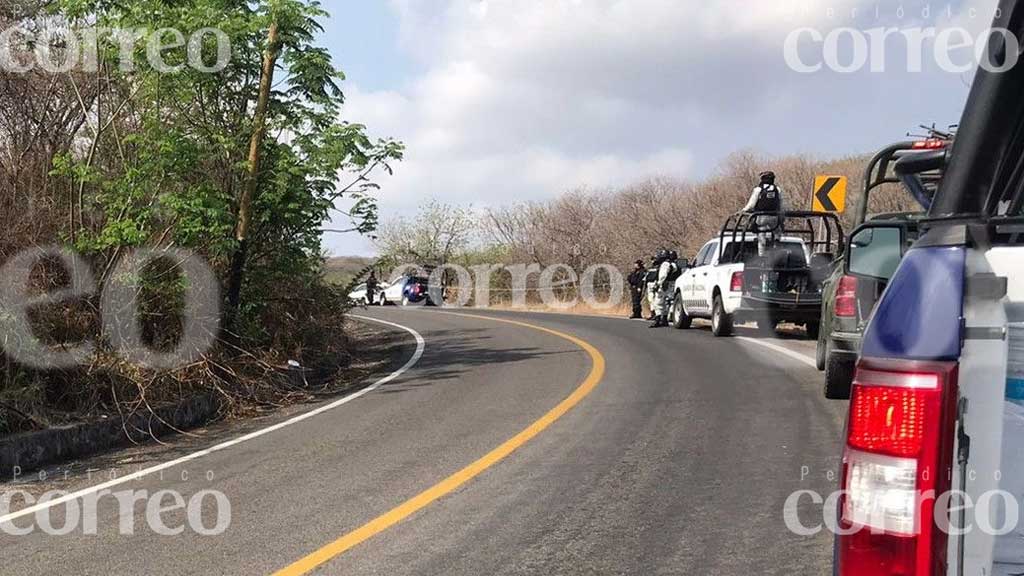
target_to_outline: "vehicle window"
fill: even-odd
[[[710,244],[706,244],[698,253],[694,258],[694,267],[701,266],[704,259],[707,253],[710,248]]]
[[[730,243],[725,246],[720,263],[727,263],[745,261],[758,255],[758,244],[756,240],[746,240],[748,241]],[[799,242],[786,241],[778,244],[776,249],[783,249],[790,253],[805,257],[803,245]]]
[[[726,245],[723,251],[723,255],[720,262],[736,262],[741,258],[746,259],[757,255],[757,241],[743,241],[741,242],[732,242]]]
[[[698,263],[699,266],[703,266],[711,264],[713,260],[718,246],[718,242],[712,242],[707,245],[703,251],[703,258],[700,259]]]
[[[888,279],[892,277],[900,263],[902,252],[902,240],[900,230],[896,228],[867,228],[859,232],[851,239],[850,248],[850,273],[875,278]]]

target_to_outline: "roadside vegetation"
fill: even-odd
[[[740,152],[729,157],[706,178],[695,182],[655,177],[619,188],[571,190],[551,201],[480,208],[447,206],[434,201],[426,202],[416,217],[384,221],[377,236],[384,262],[437,266],[447,263],[468,267],[478,264],[537,264],[544,268],[556,264],[567,264],[578,277],[593,264],[612,264],[626,276],[637,258],[649,262],[660,246],[678,250],[681,257],[692,258],[705,241],[717,234],[726,218],[744,206],[762,170],[770,168],[777,173],[789,208],[810,210],[813,180],[818,174],[841,175],[849,177],[847,210],[843,217],[847,233],[853,219],[853,205],[862,188],[863,171],[871,154],[822,161],[804,156],[772,158],[752,152]],[[870,212],[909,211],[918,209],[911,198],[896,186],[886,186],[872,195]],[[491,304],[501,306],[511,302],[512,290],[509,274],[493,274],[491,282]],[[554,281],[564,283],[562,294],[569,299],[579,293],[569,274],[556,274]],[[536,287],[537,275],[533,275],[528,286],[527,304],[540,305]],[[454,277],[448,274],[445,283],[454,283]]]
[[[33,329],[40,339],[59,346],[94,341],[96,351],[77,369],[31,370],[0,355],[0,435],[106,415],[127,415],[200,394],[216,394],[230,411],[245,411],[302,396],[285,373],[288,360],[295,360],[326,382],[350,359],[343,324],[346,302],[340,290],[326,282],[320,229],[342,197],[351,208],[349,233],[368,233],[377,226],[376,183],[404,153],[400,141],[370,139],[367,128],[344,117],[343,76],[316,40],[327,14],[319,3],[302,0],[134,0],[130,3],[75,0],[28,0],[0,4],[0,25],[37,32],[102,29],[177,29],[187,38],[201,28],[216,27],[230,40],[230,58],[222,69],[210,73],[186,64],[191,45],[167,38],[159,54],[173,72],[155,66],[145,40],[126,52],[114,37],[100,35],[88,44],[96,56],[96,71],[0,70],[0,264],[31,247],[61,245],[83,256],[101,286],[126,255],[139,248],[189,250],[211,265],[224,290],[218,298],[224,319],[217,346],[193,364],[170,372],[144,369],[115,356],[99,330],[99,297],[97,293],[32,310]],[[172,345],[180,336],[184,282],[173,262],[159,261],[144,272],[138,293],[145,339],[156,350]],[[43,261],[32,278],[39,293],[68,285],[59,267]],[[205,64],[218,62],[218,39],[208,34],[195,46]],[[71,53],[70,42],[51,46],[58,59]],[[27,42],[16,57],[32,59],[36,46]]]

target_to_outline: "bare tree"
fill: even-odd
[[[376,243],[383,257],[401,263],[416,264],[426,266],[442,266],[449,263],[468,248],[476,228],[477,220],[471,208],[461,208],[431,200],[420,208],[416,218],[412,221],[401,217],[386,221],[378,231]]]

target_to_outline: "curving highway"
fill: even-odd
[[[666,574],[823,574],[832,571],[831,535],[798,536],[787,530],[782,511],[787,497],[799,489],[827,494],[834,489],[846,403],[826,402],[820,392],[821,375],[809,364],[814,349],[805,342],[744,337],[717,340],[702,326],[686,331],[648,329],[646,323],[604,318],[530,313],[458,312],[418,308],[373,310],[364,313],[404,335],[405,344],[394,375],[349,398],[250,424],[219,440],[184,441],[159,458],[121,461],[139,476],[108,489],[144,491],[176,490],[187,498],[204,490],[218,490],[230,500],[231,526],[219,536],[205,536],[190,530],[164,537],[145,528],[144,509],[125,514],[112,499],[99,500],[97,534],[46,535],[40,529],[23,536],[0,535],[4,556],[2,574],[339,574],[343,575]],[[108,478],[74,479],[56,484],[64,490],[88,492]],[[808,526],[822,522],[822,509],[806,502],[798,517]],[[185,523],[185,509],[166,513],[167,525]],[[121,523],[134,517],[137,531],[123,536]],[[32,515],[11,519],[15,527],[32,525]],[[47,511],[59,526],[63,507]],[[208,505],[203,514],[210,525],[215,511]]]

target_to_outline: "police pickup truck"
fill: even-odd
[[[669,317],[670,324],[677,329],[689,328],[694,317],[710,319],[714,336],[726,336],[732,333],[734,323],[757,322],[758,328],[767,333],[773,332],[781,321],[805,325],[809,337],[817,339],[820,322],[822,281],[829,275],[835,257],[843,250],[843,238],[840,224],[834,215],[790,211],[770,215],[773,223],[771,231],[758,224],[764,213],[738,214],[729,218],[718,237],[707,242],[677,281]],[[757,232],[772,234],[765,255],[759,256]]]
[[[1024,526],[1020,507],[1024,493],[1024,65],[1017,64],[1018,38],[1024,37],[1024,0],[1002,0],[992,29],[1007,32],[991,35],[983,60],[994,64],[977,72],[942,183],[921,226],[921,234],[893,274],[865,329],[851,392],[842,461],[834,571],[836,575],[1005,576],[1024,573]],[[893,242],[888,248],[896,259],[902,247]]]

